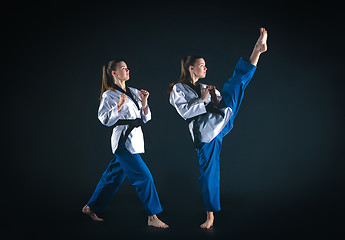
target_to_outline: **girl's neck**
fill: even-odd
[[[114,83],[117,85],[125,91],[126,91],[126,86],[125,81],[121,81],[121,80],[116,79],[115,78]]]
[[[192,79],[191,83],[194,85],[198,84],[197,83],[199,78],[195,78],[197,77],[193,78]]]

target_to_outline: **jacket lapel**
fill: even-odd
[[[125,94],[131,99],[138,109],[139,111],[140,109],[138,102],[135,99],[130,89],[126,86],[126,91],[125,91],[117,85],[115,84],[113,84],[113,88]]]

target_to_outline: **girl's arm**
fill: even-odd
[[[139,95],[141,98],[142,104],[142,108],[144,115],[147,115],[148,113],[148,105],[147,100],[149,96],[149,92],[145,90],[141,89],[139,93]]]
[[[149,122],[147,121],[151,120],[151,113],[150,109],[148,105],[148,102],[149,92],[145,90],[141,89],[139,92],[139,95],[141,99],[142,105],[141,113],[142,119],[144,123]]]
[[[115,124],[119,119],[119,112],[118,103],[112,98],[105,94],[104,93],[98,110],[98,118],[101,122],[104,125],[109,127]]]
[[[176,86],[178,85],[174,85],[172,92],[170,94],[169,101],[171,105],[173,105],[182,118],[186,120],[187,119],[203,114],[207,112],[206,109],[204,102],[201,98],[197,98],[193,99],[188,102],[183,91]]]

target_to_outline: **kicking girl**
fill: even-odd
[[[260,28],[260,35],[255,45],[248,62],[242,58],[237,63],[232,77],[225,82],[221,94],[213,85],[200,84],[198,80],[206,77],[207,68],[204,59],[199,56],[192,56],[184,57],[181,61],[181,75],[180,80],[171,85],[169,103],[174,106],[181,117],[188,123],[190,132],[196,149],[200,170],[200,181],[203,199],[207,217],[205,222],[199,226],[202,228],[209,228],[213,226],[214,218],[213,212],[221,211],[220,202],[220,188],[219,190],[220,176],[219,157],[221,149],[223,137],[232,129],[234,120],[240,107],[244,94],[244,90],[252,78],[256,68],[260,55],[267,50],[267,32],[264,28]]]

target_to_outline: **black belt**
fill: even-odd
[[[186,119],[186,121],[188,124],[194,120],[195,120],[200,116],[204,115],[208,113],[212,113],[221,115],[224,119],[224,113],[218,108],[211,103],[210,103],[206,106],[206,110],[207,112],[196,116],[188,119]]]
[[[137,118],[135,119],[122,119],[117,121],[113,126],[114,127],[120,125],[128,125],[128,127],[123,138],[120,140],[124,143],[125,143],[129,135],[134,128],[139,127],[141,126],[143,131],[144,136],[149,143],[150,141],[149,137],[147,133],[144,134],[144,130],[146,132],[144,127],[144,123],[141,118]]]

